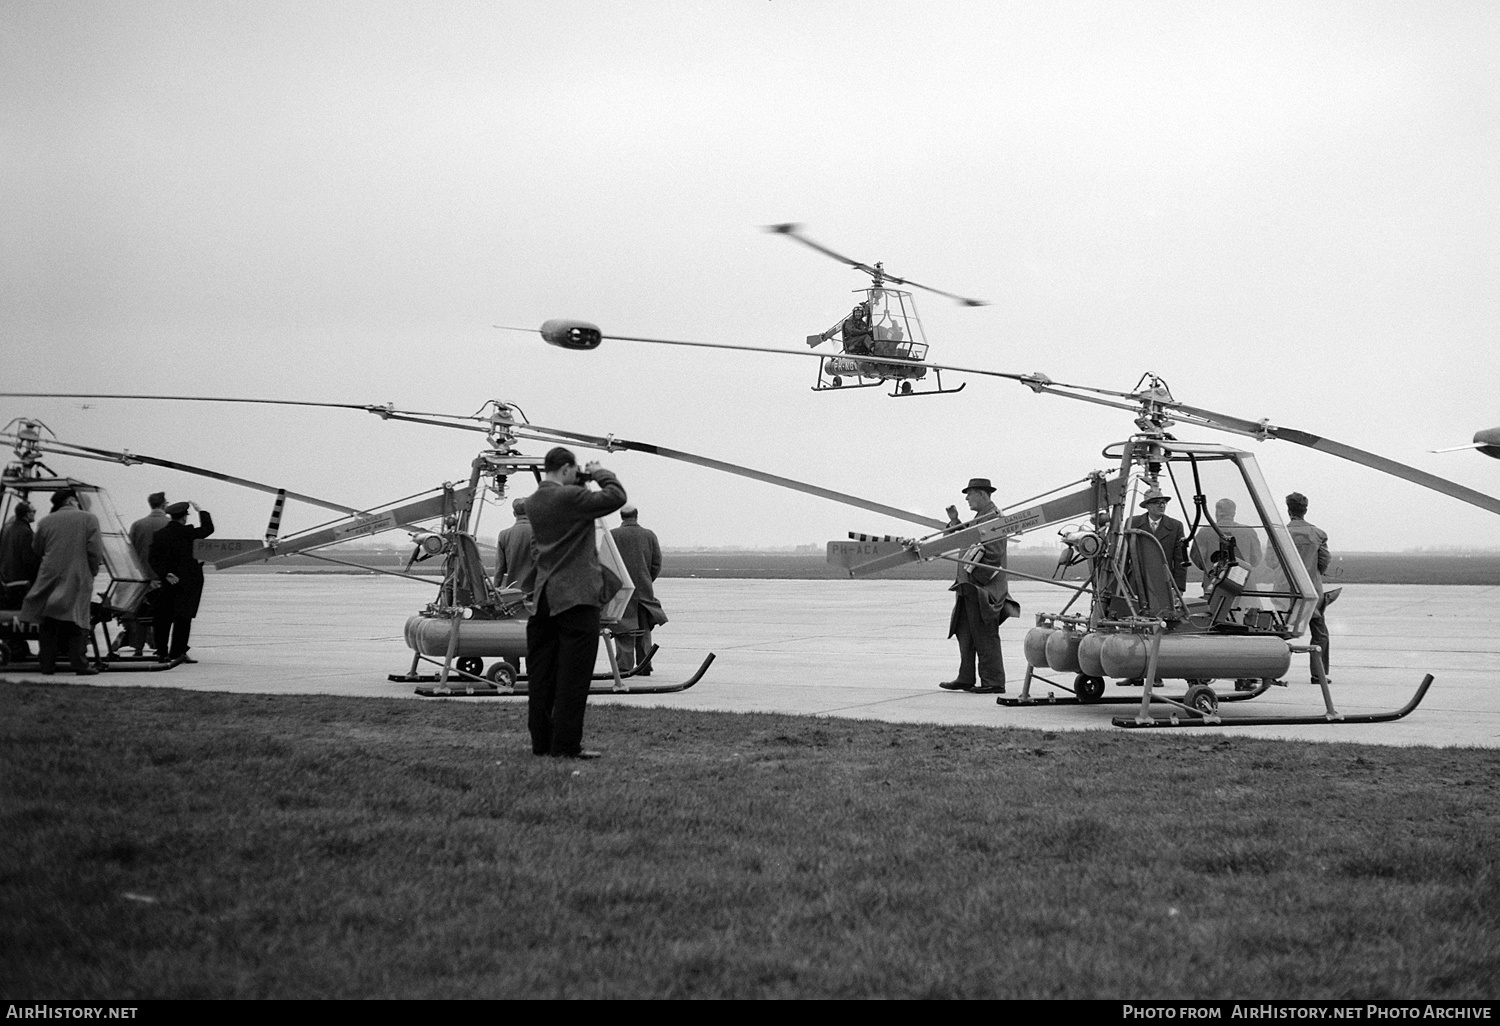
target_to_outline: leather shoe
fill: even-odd
[[[74,670],[75,675],[81,676],[96,675],[100,672],[98,669],[91,667]]]
[[[598,751],[586,750],[581,750],[575,753],[558,753],[553,756],[557,758],[581,760],[591,760],[600,758],[602,753]]]
[[[975,687],[974,682],[955,681],[951,681],[941,682],[938,686],[944,690],[955,691],[967,691]]]
[[[189,656],[184,655],[184,656],[179,657],[179,662],[189,664],[197,664],[199,661]]]
[[[1002,694],[1006,691],[1003,683],[996,685],[984,685],[974,686],[966,689],[973,693],[984,694]]]

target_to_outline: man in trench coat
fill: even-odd
[[[1000,624],[1020,611],[1019,604],[1008,594],[1008,580],[1003,568],[1007,565],[1007,540],[1003,538],[970,548],[959,567],[951,591],[955,592],[955,603],[950,619],[949,637],[957,637],[960,650],[960,665],[956,679],[939,684],[942,689],[980,693],[1004,693],[1005,677],[999,633]],[[991,500],[995,489],[987,478],[973,478],[964,490],[964,495],[975,516],[963,526],[970,526],[999,516],[999,511]]]
[[[191,624],[198,611],[204,584],[202,564],[193,555],[193,541],[213,535],[215,529],[211,515],[191,502],[177,502],[166,507],[170,522],[158,530],[151,539],[149,558],[151,568],[162,582],[153,627],[157,659],[175,664],[198,662],[188,655]],[[186,524],[189,508],[198,511],[199,525],[195,527]]]
[[[653,583],[660,574],[662,567],[662,552],[656,533],[639,525],[637,508],[627,504],[620,511],[622,524],[611,532],[630,577],[634,592],[620,619],[620,628],[628,633],[621,636],[617,651],[619,670],[629,672],[648,657],[651,651],[653,628],[669,622],[659,601],[655,596]],[[648,665],[638,675],[649,676],[652,670]]]
[[[76,675],[90,675],[99,672],[90,666],[85,655],[86,639],[92,628],[90,612],[94,580],[104,560],[102,536],[97,516],[82,509],[74,489],[61,489],[52,495],[52,513],[41,521],[34,534],[33,549],[40,560],[37,576],[22,605],[21,619],[39,625],[39,661],[42,674],[53,675],[59,650],[65,653]]]

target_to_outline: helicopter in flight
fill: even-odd
[[[917,561],[941,558],[974,567],[974,547],[1063,523],[1064,564],[1088,565],[1087,581],[1079,585],[1007,571],[1016,576],[1067,587],[1074,596],[1059,612],[1039,614],[1025,645],[1028,670],[1020,697],[997,699],[1001,704],[1022,706],[1044,701],[1030,695],[1034,677],[1053,683],[1079,704],[1139,702],[1138,714],[1112,721],[1122,727],[1281,723],[1366,723],[1398,719],[1416,708],[1433,680],[1427,675],[1406,707],[1389,713],[1346,715],[1337,711],[1314,645],[1297,643],[1326,597],[1303,563],[1252,452],[1227,445],[1179,440],[1167,430],[1178,423],[1256,438],[1285,440],[1353,462],[1500,514],[1500,499],[1385,457],[1298,429],[1221,414],[1175,400],[1163,378],[1147,373],[1130,392],[1057,382],[1041,372],[1023,374],[976,368],[955,369],[1015,381],[1034,391],[1130,411],[1138,432],[1104,451],[1118,466],[1015,506],[980,524],[943,526],[922,540],[850,533],[850,541],[828,542],[828,561],[855,576],[866,576]],[[1155,536],[1141,529],[1137,508],[1146,496],[1173,495],[1193,517],[1187,531],[1204,572],[1202,596],[1188,595],[1186,587],[1158,571],[1172,561]],[[1322,688],[1326,713],[1317,717],[1220,717],[1220,702],[1236,703],[1262,695],[1289,669],[1293,653],[1308,653],[1313,677]],[[593,350],[606,338],[786,354],[786,350],[608,335],[589,322],[555,319],[542,324],[541,338],[564,349]],[[1106,696],[1106,677],[1142,688],[1140,697]],[[1187,693],[1168,697],[1159,686],[1166,678],[1186,681]],[[1071,684],[1045,676],[1049,673],[1073,674]],[[1159,703],[1171,710],[1164,717],[1152,714]],[[1213,687],[1220,680],[1233,681],[1233,690]]]
[[[1474,449],[1490,457],[1500,459],[1500,426],[1476,432],[1470,444],[1435,450],[1430,450],[1435,453],[1444,453]]]
[[[954,388],[943,387],[941,369],[924,364],[929,348],[911,289],[920,289],[949,298],[967,307],[986,305],[984,301],[959,296],[889,274],[880,262],[870,265],[847,257],[807,237],[795,222],[766,226],[768,232],[784,235],[870,276],[870,283],[850,312],[825,331],[806,337],[806,343],[812,350],[835,338],[842,354],[821,357],[814,391],[893,385],[892,397],[961,392],[966,382]],[[924,388],[929,369],[933,372],[932,382]]]
[[[149,464],[277,494],[265,540],[238,540],[198,551],[221,569],[296,555],[438,585],[437,598],[407,620],[403,635],[413,655],[409,669],[388,679],[417,684],[418,695],[524,696],[526,679],[518,670],[525,655],[527,609],[520,589],[501,589],[488,575],[473,531],[486,498],[504,499],[509,479],[521,473],[539,477],[544,457],[522,453],[518,444],[524,440],[604,450],[645,452],[809,494],[931,528],[943,522],[864,498],[680,450],[608,436],[599,436],[531,424],[516,405],[492,399],[471,415],[406,411],[389,404],[373,405],[223,397],[149,396],[111,394],[0,393],[0,397],[229,403],[332,408],[366,412],[390,420],[482,433],[487,444],[472,461],[467,483],[446,483],[425,493],[370,509],[360,509],[171,460],[97,448],[44,437],[39,421],[15,421],[0,437],[28,454],[30,471],[6,476],[6,496],[20,499],[32,491],[83,484],[37,471],[43,452],[127,464]],[[104,629],[106,657],[95,639],[96,659],[109,669],[126,656],[116,657],[108,633],[108,620],[136,614],[152,579],[129,544],[128,532],[102,489],[84,485],[103,526],[109,579],[95,608],[95,627]],[[397,529],[407,530],[414,547],[403,571],[348,561],[320,551],[336,544]],[[599,691],[618,694],[660,694],[686,690],[701,680],[715,657],[711,652],[689,679],[680,683],[646,683],[634,679],[650,669],[654,649],[633,670],[621,671],[613,647],[616,631],[605,636],[610,673],[595,675]],[[284,537],[278,535],[282,506],[288,497],[340,513],[339,519]],[[443,571],[436,576],[411,574],[414,564],[441,558]],[[631,585],[623,566],[616,567],[622,585],[614,603],[623,610]],[[602,528],[599,539],[602,558],[611,543]],[[425,664],[437,672],[419,672]]]

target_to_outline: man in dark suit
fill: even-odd
[[[637,508],[627,504],[621,510],[622,524],[611,532],[634,588],[632,596],[620,618],[620,630],[624,631],[617,648],[619,669],[624,673],[632,670],[651,653],[653,627],[665,624],[668,619],[654,593],[654,582],[662,570],[662,552],[656,533],[639,525]],[[648,665],[639,675],[650,675],[651,669]]]
[[[155,617],[153,628],[157,659],[175,664],[198,662],[188,655],[191,623],[198,610],[204,585],[203,565],[193,555],[193,541],[212,535],[215,530],[211,515],[192,502],[178,502],[165,507],[171,521],[156,531],[150,542],[149,557],[150,566],[163,583],[153,612]],[[186,524],[189,508],[198,512],[199,525],[195,527]]]
[[[34,508],[27,501],[18,501],[15,507],[13,519],[0,530],[0,586],[3,590],[3,599],[0,604],[9,609],[19,608],[37,575],[40,559],[33,550],[34,531],[31,525],[35,518]]]
[[[590,461],[580,474],[573,452],[558,446],[547,453],[543,465],[544,479],[524,505],[532,528],[534,564],[522,588],[533,597],[534,610],[527,623],[528,721],[534,754],[570,758],[593,758],[600,754],[582,749],[582,733],[588,693],[600,639],[600,611],[604,581],[598,558],[594,521],[622,507],[627,493],[613,473]],[[588,480],[599,485],[598,492],[587,489]]]
[[[1170,498],[1153,485],[1139,503],[1147,512],[1132,518],[1128,524],[1129,579],[1135,592],[1141,614],[1175,620],[1186,615],[1180,596],[1186,585],[1186,576],[1189,560],[1183,523],[1164,515]]]
[[[1007,565],[1007,539],[1002,539],[971,547],[963,556],[950,590],[955,592],[955,602],[950,618],[949,637],[957,637],[960,650],[960,667],[955,680],[939,683],[942,689],[980,693],[1004,693],[1005,677],[999,633],[1000,623],[1019,612],[1019,604],[1008,594],[1008,580],[1003,568]],[[956,512],[950,509],[954,527],[969,526],[997,517],[999,513],[991,498],[995,489],[987,478],[973,478],[963,492],[975,516],[963,525],[956,524]]]

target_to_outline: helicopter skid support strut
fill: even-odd
[[[1260,716],[1223,718],[1216,715],[1205,715],[1189,708],[1183,708],[1183,716],[1175,714],[1168,718],[1142,716],[1113,718],[1111,722],[1116,726],[1127,728],[1218,726],[1366,724],[1393,721],[1404,717],[1416,709],[1425,696],[1434,678],[1430,673],[1423,678],[1411,700],[1400,709],[1376,713],[1346,715],[1331,710],[1321,715],[1307,716]]]

